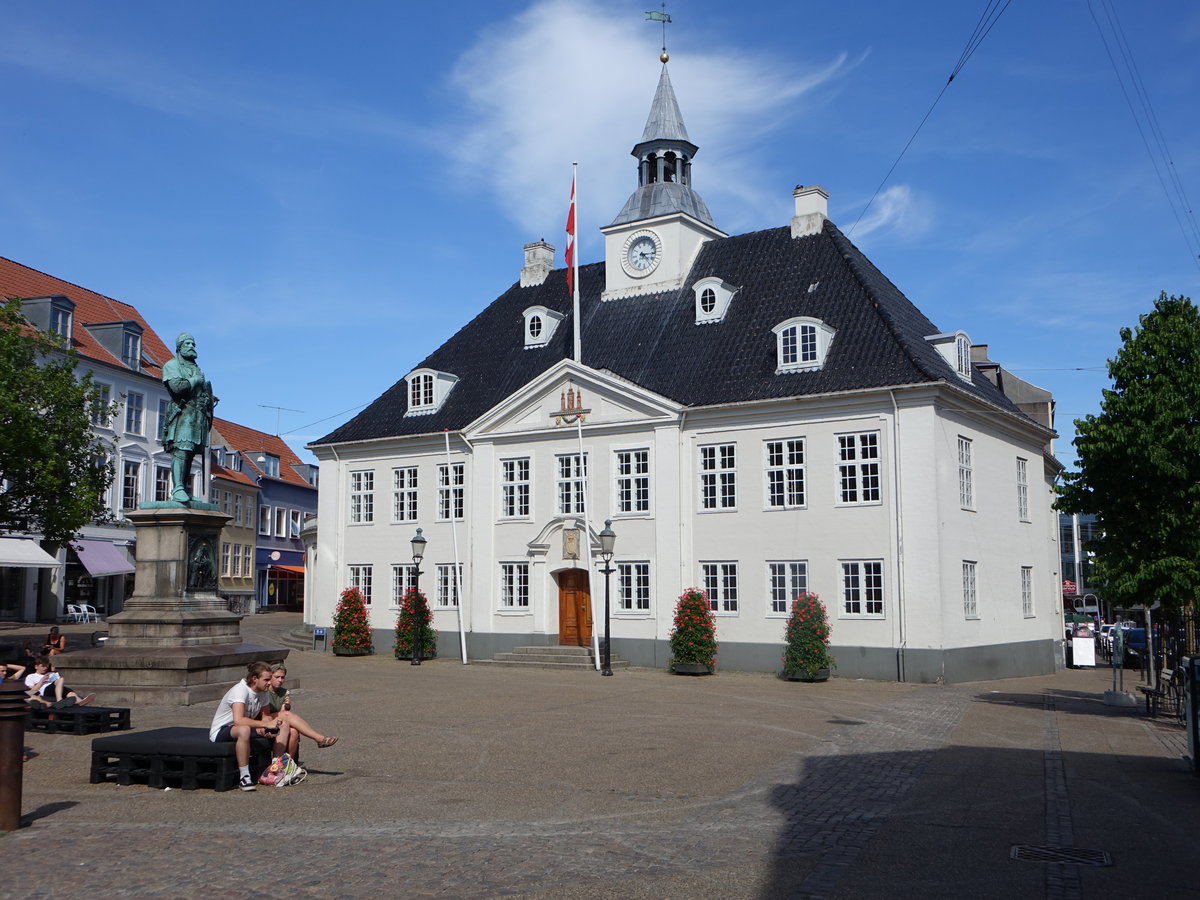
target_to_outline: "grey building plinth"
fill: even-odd
[[[54,660],[70,687],[80,693],[95,692],[101,705],[115,703],[185,705],[219,699],[232,683],[245,676],[245,665],[258,660],[283,661],[289,650],[241,642],[240,616],[230,612],[216,591],[220,529],[230,517],[207,504],[166,502],[127,514],[137,529],[137,557],[134,594],[126,603],[123,611],[108,618],[109,637],[104,647],[65,653]]]

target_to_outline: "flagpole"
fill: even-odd
[[[570,239],[573,251],[570,263],[573,269],[572,275],[573,295],[573,357],[576,362],[582,362],[580,307],[580,290],[578,274],[579,247],[578,236],[577,168],[578,162],[572,164],[573,169],[572,188],[572,224],[575,230]]]
[[[455,586],[457,594],[457,614],[460,638],[461,663],[467,666],[468,660],[463,611],[465,600],[463,589],[458,539],[453,506],[453,494],[451,493],[450,502],[450,515],[454,555],[454,570]],[[450,450],[449,429],[444,429],[447,475],[451,492],[453,488],[453,476]]]

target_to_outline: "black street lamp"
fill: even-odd
[[[411,539],[412,557],[414,564],[414,591],[419,592],[419,580],[422,573],[420,567],[421,561],[424,555],[427,539],[423,536],[422,529],[418,527],[415,536]],[[423,637],[423,622],[418,622],[415,616],[413,621],[412,654],[411,665],[417,666],[421,664]]]
[[[612,520],[606,520],[605,527],[598,535],[600,543],[600,554],[605,564],[605,568],[601,570],[605,577],[605,640],[601,673],[604,677],[613,675],[611,661],[610,598],[610,577],[614,570],[611,564],[615,546],[616,534],[611,528]]]

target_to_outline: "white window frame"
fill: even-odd
[[[882,477],[880,435],[879,430],[837,434],[838,444],[837,490],[838,506],[848,506],[877,505],[882,503]]]
[[[649,515],[651,507],[651,464],[649,447],[614,450],[614,508],[616,516],[628,516]]]
[[[396,523],[412,523],[418,521],[418,466],[406,466],[392,468],[392,513],[391,522]]]
[[[170,466],[155,465],[155,484],[154,499],[159,502],[164,502],[170,500],[172,488],[171,489],[172,472]]]
[[[288,512],[286,508],[282,507],[275,507],[275,536],[278,538],[288,538]]]
[[[808,317],[794,317],[778,324],[772,330],[776,336],[777,352],[777,363],[776,374],[820,370],[824,365],[835,333],[834,329],[819,319]]]
[[[140,371],[141,365],[141,335],[127,329],[122,336],[122,347],[121,358],[123,363],[133,371]]]
[[[731,441],[713,444],[699,445],[697,463],[699,473],[699,512],[728,512],[737,510],[737,445]]]
[[[349,518],[350,524],[371,524],[374,520],[374,470],[357,470],[349,472]]]
[[[554,334],[560,322],[564,319],[565,315],[542,306],[536,306],[525,309],[522,314],[524,319],[524,345],[526,349],[534,349],[546,346]]]
[[[299,538],[303,520],[303,514],[301,510],[293,509],[289,511],[289,537],[294,538]]]
[[[1020,572],[1020,580],[1022,603],[1022,613],[1025,618],[1032,618],[1036,616],[1034,601],[1033,567],[1029,566],[1022,566]]]
[[[403,596],[409,587],[417,586],[417,565],[413,563],[391,564],[391,596],[390,609],[400,609],[402,602]]]
[[[122,466],[121,497],[121,511],[138,510],[142,497],[142,475],[143,465],[140,460],[124,459]]]
[[[231,544],[228,542],[222,542],[221,549],[221,576],[229,576],[231,572]]]
[[[61,305],[51,305],[49,312],[49,330],[69,342],[72,337],[72,330],[73,310]]]
[[[500,496],[500,519],[526,519],[530,518],[531,502],[531,459],[527,456],[504,458],[500,460],[501,489]]]
[[[437,586],[434,601],[435,608],[442,609],[457,609],[459,605],[459,584],[463,583],[464,563],[437,563],[435,573]],[[456,564],[458,579],[455,578],[455,568]]]
[[[438,521],[462,521],[465,516],[465,463],[458,462],[447,464],[443,463],[438,465]]]
[[[372,602],[373,572],[373,566],[368,564],[349,564],[348,569],[347,586],[357,588],[362,595],[366,606],[371,606]]]
[[[92,404],[89,416],[92,425],[99,428],[111,429],[112,421],[111,412],[109,408],[112,402],[112,385],[99,381],[93,382],[100,395],[96,402]]]
[[[615,614],[624,616],[649,615],[651,610],[651,573],[649,561],[622,561],[616,563],[616,593]]]
[[[767,560],[767,579],[769,594],[766,616],[770,618],[786,618],[790,613],[792,603],[800,593],[808,590],[808,560]]]
[[[965,560],[962,563],[962,582],[963,612],[966,619],[979,619],[977,581],[977,561]]]
[[[243,573],[244,577],[249,577],[254,574],[253,555],[253,547],[247,544],[243,546],[242,550],[243,560]]]
[[[243,521],[243,496],[239,493],[234,493],[234,523],[239,526],[241,526]]]
[[[972,380],[971,341],[965,334],[960,333],[955,336],[956,372],[962,378],[968,381]]]
[[[422,415],[432,413],[440,408],[458,380],[457,376],[426,368],[413,371],[406,376],[408,407],[405,415]]]
[[[500,561],[499,608],[501,612],[528,612],[530,605],[529,563],[525,561]]]
[[[556,454],[555,466],[556,511],[558,515],[573,515],[583,513],[586,508],[586,487],[589,470],[588,453],[581,454],[577,453]]]
[[[839,608],[839,618],[854,619],[882,619],[886,617],[886,583],[884,579],[883,559],[845,559],[839,561],[841,602]]]
[[[1016,482],[1018,519],[1022,522],[1030,522],[1028,471],[1028,460],[1021,457],[1016,457]]]
[[[125,434],[144,435],[145,407],[145,395],[135,391],[128,391],[125,397]]]
[[[738,562],[730,560],[701,561],[702,582],[708,597],[710,609],[718,616],[735,616],[739,614],[739,593]]]
[[[763,444],[764,488],[765,509],[801,509],[807,507],[806,482],[806,443],[804,437],[765,440]]]
[[[431,373],[419,373],[410,377],[409,384],[409,410],[413,411],[422,409],[431,408],[435,405],[435,379]]]
[[[973,440],[959,434],[957,438],[958,482],[960,507],[965,510],[975,511],[973,468]]]
[[[232,550],[231,563],[229,573],[231,577],[242,577],[241,554],[240,545],[233,543]]]
[[[695,324],[700,325],[719,323],[723,320],[738,288],[715,276],[710,276],[698,280],[693,286]],[[706,293],[711,293],[712,307],[705,310]]]
[[[272,535],[271,528],[273,518],[270,506],[265,504],[258,507],[258,534],[270,537]]]

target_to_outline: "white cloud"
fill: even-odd
[[[578,162],[581,233],[599,243],[595,229],[610,222],[636,184],[636,163],[628,153],[641,135],[661,69],[657,33],[624,10],[576,0],[539,0],[513,19],[487,30],[457,63],[450,86],[465,99],[466,115],[448,126],[444,140],[472,185],[491,191],[504,213],[534,239],[542,236],[561,249],[572,162]],[[768,222],[785,223],[790,215],[791,196],[762,196],[763,170],[771,162],[753,151],[755,142],[779,125],[801,97],[848,68],[844,55],[819,68],[802,70],[790,60],[722,49],[674,50],[669,70],[689,135],[700,147],[695,169],[695,187],[727,231],[745,223],[731,220],[766,215]],[[719,216],[718,207],[734,210],[730,216]]]
[[[847,229],[847,234],[860,245],[864,245],[869,236],[883,234],[903,240],[911,240],[928,232],[933,225],[933,216],[929,203],[907,185],[894,185],[883,190],[875,198],[870,207],[859,221]]]

